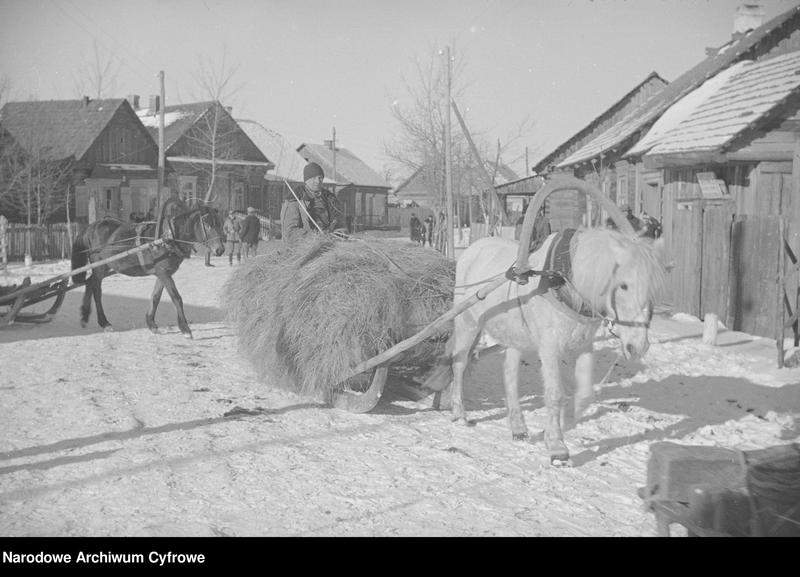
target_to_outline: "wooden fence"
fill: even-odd
[[[57,223],[48,225],[30,225],[30,253],[33,260],[50,260],[71,258],[71,245],[66,223]],[[8,223],[5,229],[5,248],[8,261],[23,260],[26,253],[26,238],[28,226],[24,224]],[[76,237],[84,225],[77,223],[71,223],[72,240]]]

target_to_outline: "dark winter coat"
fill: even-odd
[[[258,242],[260,235],[260,227],[261,229],[260,221],[255,214],[248,214],[244,220],[240,234],[241,241],[250,244],[255,244]]]

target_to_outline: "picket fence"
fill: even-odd
[[[71,248],[70,237],[67,223],[56,223],[47,225],[30,225],[30,254],[34,261],[62,259],[68,259],[71,255]],[[23,261],[26,253],[26,237],[28,229],[27,224],[9,223],[4,226],[5,253],[8,261]],[[71,238],[75,239],[84,226],[78,223],[71,223]]]

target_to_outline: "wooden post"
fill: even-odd
[[[717,345],[718,322],[718,318],[716,314],[712,313],[706,313],[704,319],[704,328],[702,342],[707,345]]]
[[[525,149],[525,175],[526,177],[530,175],[529,161],[528,150],[528,146],[526,146]]]
[[[332,187],[332,191],[335,195],[336,193],[336,133],[335,125],[332,129],[332,157],[333,173],[331,178],[334,182]]]
[[[485,166],[475,145],[470,133],[456,104],[455,101],[451,100],[451,105],[455,113],[466,139],[467,139],[473,157],[479,168],[478,172],[484,180],[486,186],[489,190],[491,202],[493,206],[493,212],[500,216],[502,225],[508,224],[508,218],[502,203],[499,199],[494,187],[494,183]]]
[[[453,201],[452,178],[452,138],[451,117],[449,103],[451,100],[451,62],[450,47],[446,46],[446,58],[447,99],[446,104],[447,110],[445,130],[445,167],[446,189],[446,248],[445,255],[450,258],[455,258],[453,220]]]
[[[777,305],[775,334],[778,359],[778,368],[784,368],[784,363],[785,310],[784,303],[785,265],[785,250],[784,246],[785,228],[785,221],[783,216],[779,216],[779,239],[778,262],[776,296]]]
[[[157,209],[160,209],[162,201],[162,193],[165,183],[165,139],[164,135],[165,113],[165,98],[164,71],[159,71],[160,92],[159,105],[158,145],[158,174],[157,197]]]
[[[0,269],[5,270],[7,267],[7,227],[8,221],[4,215],[0,215]]]

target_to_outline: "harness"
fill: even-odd
[[[619,286],[607,287],[604,292],[611,289],[610,300],[612,317],[607,313],[601,316],[589,306],[582,302],[576,302],[568,288],[572,270],[571,244],[577,231],[573,229],[567,229],[558,233],[549,246],[542,270],[530,270],[517,272],[513,265],[506,272],[507,278],[521,285],[526,285],[531,276],[541,276],[539,290],[554,304],[561,305],[562,310],[569,313],[580,321],[594,320],[599,318],[613,336],[617,336],[613,330],[616,325],[630,327],[649,328],[653,309],[652,304],[648,305],[646,311],[647,321],[627,321],[619,319],[616,304],[616,294]]]

